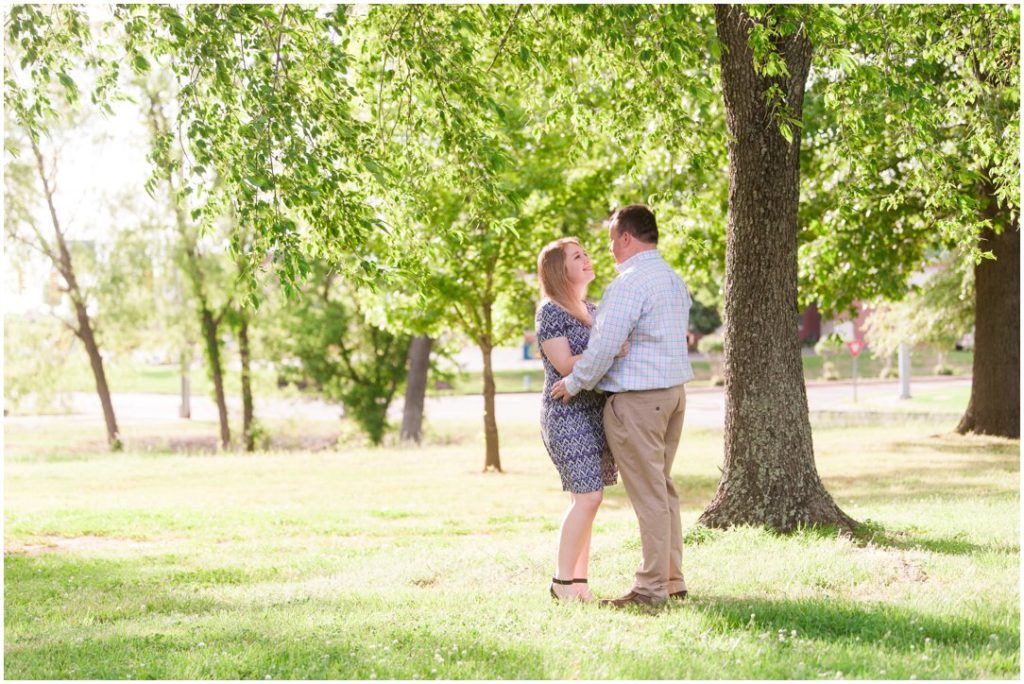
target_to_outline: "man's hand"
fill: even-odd
[[[553,399],[561,399],[564,403],[568,403],[572,397],[567,390],[565,386],[565,380],[563,379],[556,382],[553,386],[550,395]]]

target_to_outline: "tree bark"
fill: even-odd
[[[986,229],[981,236],[981,248],[992,250],[995,260],[984,260],[975,266],[975,340],[971,394],[968,406],[956,430],[963,435],[969,432],[1015,438],[1020,437],[1020,244],[1019,217],[997,235],[993,229]],[[996,218],[998,206],[991,188],[987,188],[989,196],[986,210],[991,220]]]
[[[483,381],[484,405],[484,419],[486,454],[484,471],[494,471],[501,472],[498,432],[495,413],[495,398],[496,390],[493,373],[491,357],[493,347],[487,338],[481,340],[480,346],[483,357]]]
[[[112,451],[120,451],[123,447],[116,420],[109,388],[105,375],[102,357],[95,336],[89,316],[84,305],[80,300],[76,299],[75,306],[78,325],[76,333],[86,348],[105,420],[109,446]]]
[[[725,349],[726,407],[724,470],[716,495],[699,520],[710,527],[750,524],[788,532],[804,525],[835,525],[850,531],[857,523],[838,508],[823,485],[816,470],[799,341],[799,311],[797,303],[797,248],[799,188],[799,129],[790,143],[781,135],[771,107],[764,95],[769,86],[776,83],[785,95],[790,114],[799,121],[813,49],[804,31],[778,39],[776,47],[788,66],[789,76],[769,78],[756,74],[748,41],[754,21],[743,7],[715,5],[717,32],[722,43],[721,76],[727,116],[730,167],[725,296]]]
[[[230,444],[230,434],[223,380],[223,374],[218,335],[218,324],[209,308],[204,303],[200,307],[200,318],[204,339],[205,351],[209,374],[214,388],[214,397],[217,405],[220,428],[220,435],[222,448],[227,449]]]
[[[102,358],[94,332],[92,321],[88,314],[85,301],[77,281],[70,252],[58,217],[53,199],[54,191],[50,184],[41,150],[33,139],[31,143],[36,162],[36,168],[43,187],[58,250],[56,255],[48,249],[43,249],[55,261],[54,266],[64,279],[75,310],[77,326],[72,328],[86,348],[105,420],[109,446],[112,451],[120,451],[123,447],[113,407]]]
[[[403,419],[400,431],[400,439],[407,442],[411,441],[420,444],[422,440],[422,426],[430,356],[433,341],[428,335],[414,337],[410,345],[408,355],[408,374],[406,382],[405,401],[403,411]]]
[[[254,417],[253,400],[251,386],[251,358],[248,331],[248,318],[245,313],[241,311],[238,329],[239,339],[239,349],[241,361],[241,380],[243,415],[243,441],[244,449],[248,452],[255,452],[255,437],[253,433],[253,423]]]

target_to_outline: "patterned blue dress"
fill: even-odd
[[[567,403],[550,398],[551,387],[562,377],[540,348],[546,376],[541,417],[541,433],[546,448],[561,477],[563,490],[578,493],[594,492],[617,482],[617,470],[606,440],[603,424],[604,392],[583,390]],[[590,328],[556,304],[546,301],[538,311],[536,319],[536,334],[538,345],[546,340],[567,337],[572,355],[577,355],[583,352],[589,342]],[[594,315],[596,307],[588,302],[588,310]]]

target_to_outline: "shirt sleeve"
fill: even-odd
[[[641,315],[643,303],[642,298],[628,291],[621,281],[614,281],[606,290],[596,315],[587,347],[569,375],[565,379],[565,386],[570,395],[575,395],[583,389],[593,389],[609,370],[617,353],[634,328]]]
[[[562,311],[554,305],[549,304],[545,304],[539,310],[536,317],[536,337],[538,345],[548,340],[560,337],[568,337],[568,321],[565,315],[561,315]]]

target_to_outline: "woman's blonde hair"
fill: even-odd
[[[571,244],[581,247],[579,240],[573,237],[567,237],[555,240],[546,245],[541,251],[538,257],[538,273],[542,298],[545,298],[559,305],[580,321],[588,325],[592,325],[592,319],[585,303],[581,300],[577,299],[567,276],[566,246]]]

